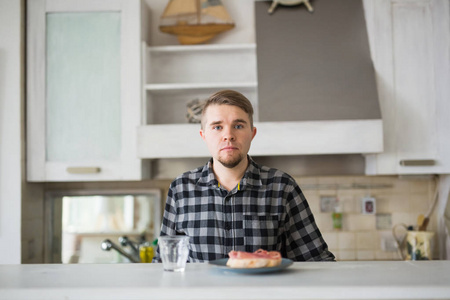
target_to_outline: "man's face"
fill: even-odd
[[[247,113],[238,107],[230,105],[209,105],[204,115],[204,127],[200,131],[200,135],[205,141],[210,152],[214,160],[219,162],[224,166],[228,168],[233,168],[242,163],[246,163],[246,157],[250,148],[251,142],[256,133],[256,128],[252,128]]]

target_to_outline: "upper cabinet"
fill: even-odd
[[[169,1],[162,0],[27,0],[27,177],[29,181],[73,181],[140,180],[149,176],[149,159],[205,157],[210,155],[199,134],[200,125],[188,122],[189,104],[196,99],[203,100],[220,89],[235,89],[247,96],[256,109],[254,118],[258,133],[252,143],[250,155],[366,154],[366,174],[405,174],[450,173],[450,87],[450,20],[448,0],[363,0],[364,12],[359,1],[317,1],[313,15],[303,7],[278,9],[272,16],[266,12],[271,3],[251,0],[222,0],[236,26],[201,45],[180,45],[176,36],[159,31],[160,17]],[[358,77],[366,77],[373,81],[372,60],[375,69],[376,89],[358,83]],[[376,96],[378,91],[382,120],[376,110],[365,101]],[[322,108],[334,115],[317,117],[311,109]],[[359,107],[366,113],[363,117],[351,114]],[[370,44],[370,56],[367,50],[365,20]],[[279,63],[281,56],[285,57],[286,68]],[[356,101],[344,102],[356,94]],[[343,31],[336,35],[332,29],[339,28]],[[319,102],[324,97],[333,102]],[[345,101],[338,105],[337,98]],[[286,45],[279,49],[282,40]]]
[[[145,26],[147,10],[144,2],[137,0],[95,1],[81,0],[32,0],[27,2],[27,177],[29,181],[90,181],[113,180],[138,180],[145,177],[141,160],[136,157],[136,131],[141,119],[141,43],[148,34]]]
[[[450,61],[449,57],[450,39],[449,0],[418,0],[404,1],[390,0],[376,1],[366,0],[364,2],[373,59],[377,78],[378,90],[384,125],[384,153],[366,156],[366,174],[407,174],[450,173],[450,85]]]

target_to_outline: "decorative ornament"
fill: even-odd
[[[232,19],[220,0],[170,0],[165,9],[161,18],[161,24],[159,28],[162,32],[176,35],[181,44],[199,44],[208,41],[220,33],[231,29],[235,26]]]
[[[189,123],[199,123],[201,122],[201,118],[202,112],[205,102],[206,101],[200,101],[199,99],[195,99],[190,101],[187,103],[187,114],[186,116]]]
[[[310,3],[309,4],[309,0],[273,0],[272,4],[269,9],[267,13],[272,14],[278,5],[279,4],[289,6],[293,6],[303,4],[307,7],[308,11],[312,13],[314,10]]]

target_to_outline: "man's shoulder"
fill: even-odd
[[[262,179],[271,178],[283,178],[290,181],[294,181],[294,179],[292,176],[285,172],[279,169],[271,167],[265,166],[259,166],[259,172]]]
[[[171,184],[171,187],[173,187],[181,185],[192,184],[196,184],[200,178],[201,178],[207,175],[207,171],[205,175],[205,166],[200,166],[200,167],[187,171],[177,176]]]

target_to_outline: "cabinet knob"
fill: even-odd
[[[92,174],[99,173],[101,169],[100,167],[67,167],[66,171],[71,174]]]
[[[432,159],[406,159],[404,160],[400,160],[400,162],[399,162],[401,166],[434,166],[436,161]]]

